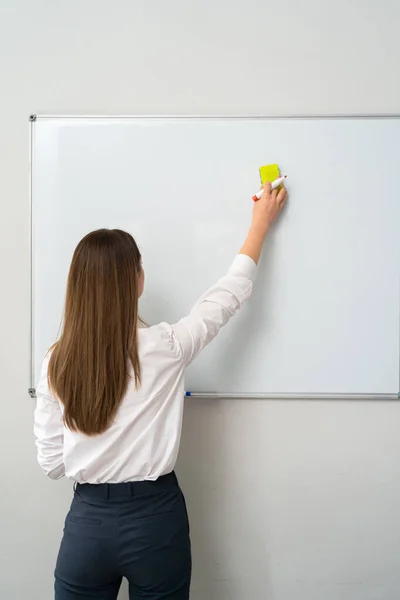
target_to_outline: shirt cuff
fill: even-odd
[[[249,280],[254,281],[256,276],[257,268],[257,264],[248,255],[242,254],[238,254],[235,259],[231,267],[230,272],[232,273],[241,275],[247,277]]]

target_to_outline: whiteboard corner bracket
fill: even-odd
[[[35,122],[37,119],[37,115],[35,114],[31,114],[29,117],[29,121],[31,122]]]
[[[29,388],[28,391],[30,397],[32,398],[36,398],[36,390],[33,388]]]

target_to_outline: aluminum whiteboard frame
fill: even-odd
[[[34,125],[39,120],[57,120],[61,119],[72,120],[102,119],[115,120],[157,120],[161,119],[182,120],[221,120],[225,121],[234,120],[381,120],[400,119],[400,113],[378,114],[366,113],[364,114],[328,114],[310,115],[306,114],[292,115],[234,115],[230,116],[224,115],[139,115],[50,115],[41,115],[33,114],[29,115],[30,129],[29,154],[29,216],[30,230],[29,235],[30,261],[30,284],[29,335],[30,339],[29,366],[30,378],[28,392],[32,399],[36,397],[35,383],[34,346],[35,337],[34,324],[34,299],[33,295],[34,283],[34,270],[33,249],[34,243],[33,204],[33,175],[34,153]],[[245,394],[202,392],[186,392],[186,397],[199,398],[230,399],[301,400],[362,400],[366,401],[379,400],[400,400],[400,365],[399,363],[399,392],[395,394],[368,394],[364,393],[356,394],[316,394],[270,393],[266,394],[252,393]]]
[[[30,298],[29,313],[29,343],[30,347],[29,354],[29,384],[28,393],[32,398],[36,397],[34,363],[34,343],[35,339],[34,324],[34,298],[33,294],[34,286],[34,267],[33,254],[34,238],[33,215],[33,175],[34,153],[34,120],[31,115],[30,120],[29,153],[29,267],[30,271],[29,282],[29,294]]]

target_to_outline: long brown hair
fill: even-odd
[[[140,385],[140,366],[138,348],[138,284],[141,271],[141,254],[132,236],[120,230],[101,229],[88,234],[81,241],[74,252],[68,278],[63,327],[59,341],[52,348],[48,370],[49,385],[64,406],[64,422],[69,429],[89,435],[96,435],[105,431],[112,421],[127,387],[130,369],[132,365],[136,387]]]

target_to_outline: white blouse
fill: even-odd
[[[65,476],[80,483],[114,483],[145,480],[153,480],[172,471],[176,462],[180,442],[184,401],[184,369],[216,335],[248,298],[251,294],[256,265],[252,259],[245,255],[238,255],[226,275],[199,299],[188,316],[173,325],[163,323],[147,328],[140,329],[139,346],[142,382],[140,388],[136,391],[134,380],[130,380],[126,393],[120,404],[115,420],[104,433],[93,437],[72,431],[63,425],[63,405],[50,392],[47,380],[48,355],[44,361],[37,389],[37,401],[34,430],[39,464],[50,478],[57,479]]]

